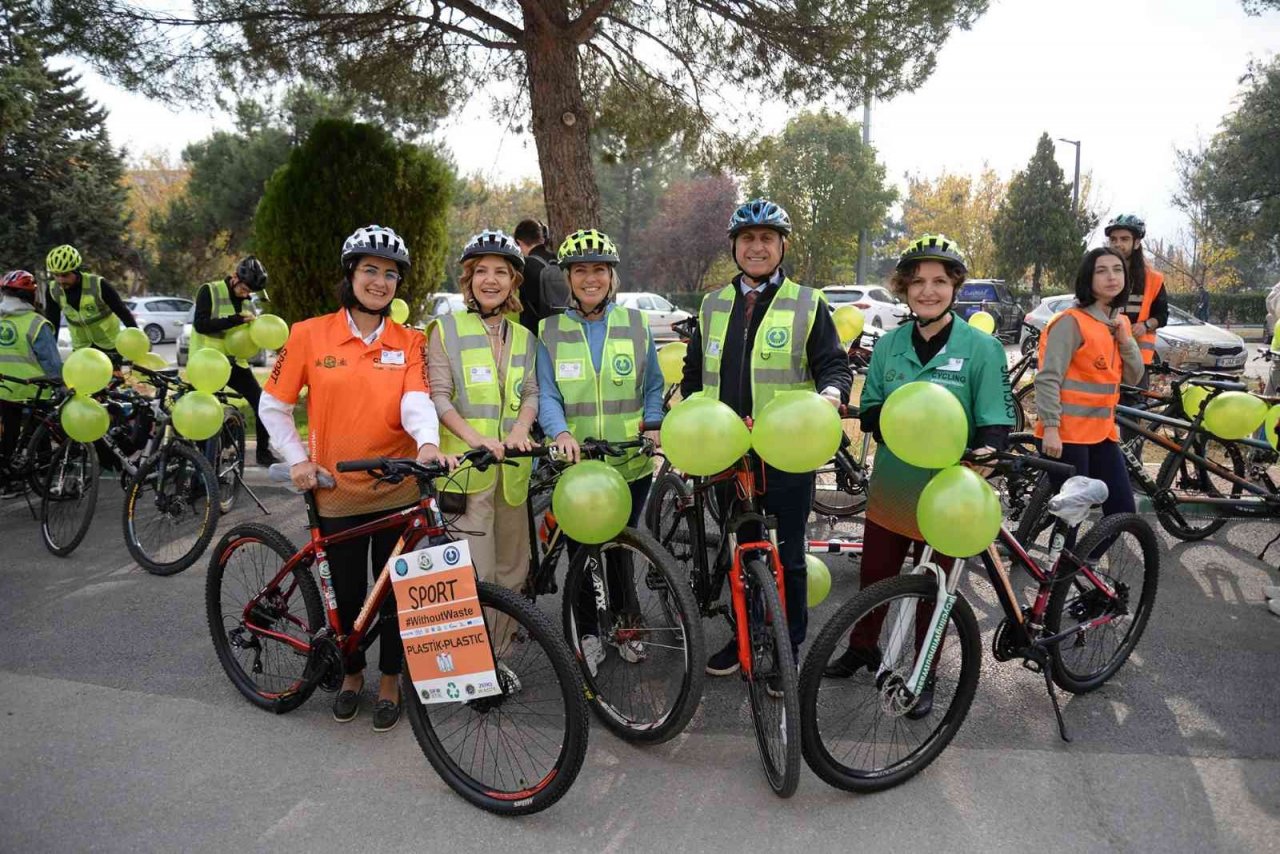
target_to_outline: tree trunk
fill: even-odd
[[[636,170],[628,166],[625,170],[626,176],[624,187],[624,201],[620,234],[618,244],[621,248],[620,276],[624,283],[630,282],[634,279],[637,266],[634,253],[629,251],[632,247],[632,238],[633,205],[636,186]]]
[[[1038,260],[1034,263],[1031,295],[1032,307],[1038,305],[1040,299],[1042,266],[1040,261]]]
[[[525,12],[525,55],[531,102],[531,127],[537,150],[549,226],[559,238],[577,229],[597,227],[600,221],[600,197],[589,147],[590,114],[585,106],[579,73],[578,46],[560,31],[542,23],[535,14]]]

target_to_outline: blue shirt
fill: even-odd
[[[46,376],[57,377],[61,376],[62,361],[56,345],[56,336],[51,325],[43,325],[33,342],[32,351]]]
[[[556,383],[554,365],[546,346],[539,339],[538,346],[537,373],[539,385],[539,422],[545,435],[551,439],[568,430],[563,397]],[[657,425],[663,418],[664,380],[658,366],[656,345],[649,334],[648,357],[643,379],[644,410],[643,422]],[[566,310],[565,315],[583,325],[594,368],[598,376],[601,367],[607,330],[607,315],[617,307],[611,302],[600,319],[586,320],[574,309]]]

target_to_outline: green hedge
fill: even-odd
[[[1266,315],[1265,292],[1226,293],[1209,293],[1209,322],[1216,324],[1239,325],[1264,325]],[[1197,294],[1178,293],[1168,296],[1171,303],[1196,316],[1199,299]]]

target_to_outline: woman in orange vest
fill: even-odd
[[[1134,512],[1135,504],[1120,445],[1114,410],[1120,399],[1120,384],[1136,384],[1144,373],[1143,357],[1124,311],[1131,286],[1124,257],[1113,248],[1101,247],[1087,252],[1076,276],[1076,304],[1051,319],[1040,339],[1039,370],[1035,380],[1035,396],[1039,419],[1036,429],[1044,454],[1075,466],[1076,474],[1104,481],[1109,491],[1102,513]]]

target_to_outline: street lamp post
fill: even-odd
[[[1080,174],[1081,142],[1078,140],[1071,140],[1063,138],[1058,138],[1059,141],[1075,146],[1075,167],[1073,187],[1073,212],[1078,218],[1079,214],[1079,194]]]
[[[858,254],[856,268],[856,284],[860,286],[865,284],[867,269],[867,245],[869,238],[868,230],[864,228],[860,230],[858,241]],[[869,94],[864,96],[862,133],[862,140],[864,145],[870,145],[871,98]]]

